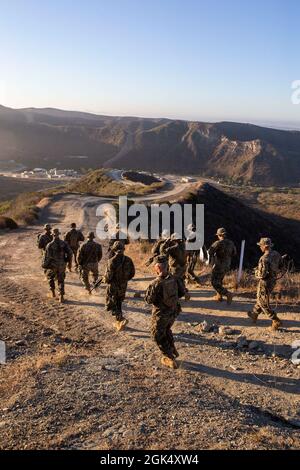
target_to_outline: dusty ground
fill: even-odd
[[[36,227],[0,236],[1,269],[0,276],[0,333],[7,346],[7,364],[0,366],[0,449],[137,449],[291,449],[300,447],[300,368],[291,363],[291,342],[300,339],[300,317],[296,307],[281,306],[279,312],[284,322],[284,329],[273,334],[268,328],[270,321],[262,317],[256,327],[250,326],[246,316],[251,301],[239,296],[232,305],[217,304],[211,299],[213,294],[209,288],[191,288],[192,300],[186,303],[174,329],[181,360],[180,369],[173,371],[164,369],[159,362],[159,353],[149,337],[150,311],[141,298],[133,298],[134,292],[143,292],[151,279],[150,271],[141,269],[130,284],[125,309],[129,324],[127,330],[117,334],[112,327],[112,318],[103,308],[104,287],[91,297],[86,295],[75,273],[68,274],[66,283],[67,303],[63,305],[46,298],[47,288],[36,247],[36,235],[40,228]],[[41,222],[49,221],[65,231],[71,221],[77,221],[85,229],[95,229],[95,200],[65,196],[45,205]],[[237,347],[241,336],[257,343],[254,348]],[[198,326],[204,319],[214,326],[212,332],[200,332]],[[219,325],[231,326],[231,334],[218,334]],[[134,249],[137,262],[138,251]]]

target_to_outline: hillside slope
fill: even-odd
[[[256,265],[261,253],[256,244],[261,237],[268,237],[272,238],[276,249],[282,254],[286,253],[293,258],[297,267],[300,267],[300,222],[272,214],[268,214],[262,211],[253,208],[243,203],[238,199],[227,194],[204,182],[195,190],[181,199],[180,203],[204,204],[205,216],[205,243],[207,247],[216,239],[215,233],[218,227],[226,227],[229,236],[235,243],[240,250],[241,240],[246,240],[245,259],[245,266],[252,268]],[[234,263],[237,264],[237,258]]]
[[[86,113],[62,111],[53,109],[28,109],[14,110],[0,106],[0,161],[15,160],[26,165],[96,168],[100,166],[168,172],[195,173],[263,185],[297,185],[300,180],[300,132],[276,130],[252,125],[227,122],[209,123],[128,117],[99,116]]]

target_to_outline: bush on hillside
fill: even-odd
[[[0,230],[6,229],[15,230],[13,229],[18,229],[18,225],[12,218],[3,216],[0,216]]]

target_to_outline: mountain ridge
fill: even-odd
[[[189,174],[199,174],[241,182],[269,186],[298,185],[300,180],[300,131],[281,130],[249,124],[226,121],[211,123],[196,121],[175,120],[164,118],[147,118],[108,116],[82,112],[61,110],[53,108],[30,108],[14,109],[0,106],[0,162],[12,159],[28,166],[72,166],[77,169],[83,162],[78,160],[78,156],[86,156],[84,166],[90,168],[109,167],[113,166],[121,168]]]

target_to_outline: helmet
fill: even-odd
[[[227,232],[225,228],[221,227],[223,228],[218,228],[217,232],[216,233],[217,236],[226,236]]]
[[[259,242],[256,244],[259,246],[273,247],[273,244],[271,239],[266,237],[265,238],[261,238]]]

